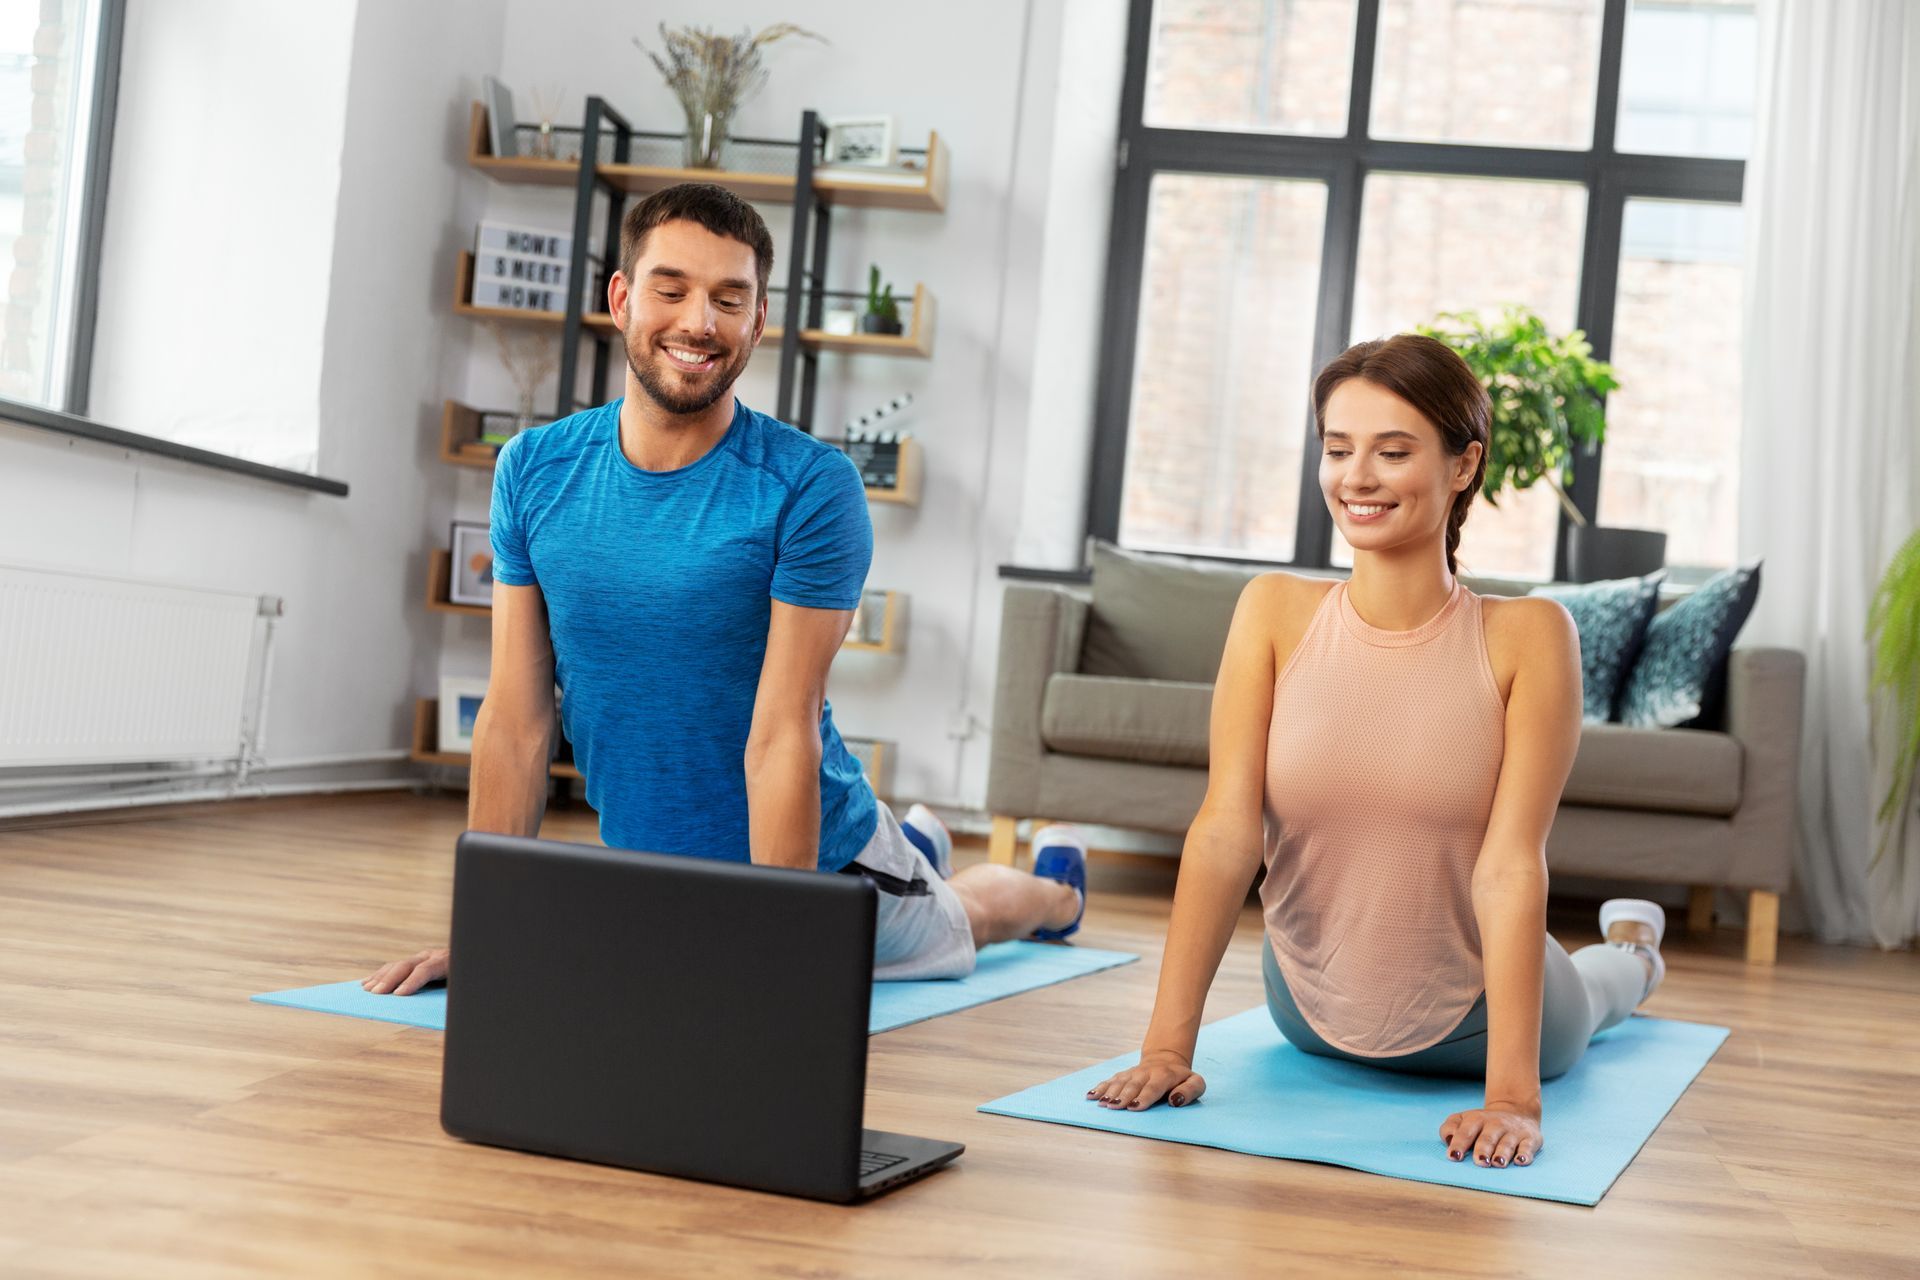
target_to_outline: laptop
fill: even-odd
[[[842,1203],[863,1200],[949,1163],[964,1146],[865,1129],[862,1125],[877,892],[864,877],[799,871],[468,832],[457,841],[441,1115],[444,1130],[463,1140]]]

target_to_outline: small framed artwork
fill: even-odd
[[[517,124],[512,93],[503,83],[491,76],[485,76],[483,82],[483,94],[488,114],[490,150],[495,157],[502,158],[517,155],[516,128]]]
[[[456,521],[451,525],[450,544],[451,569],[448,586],[448,600],[453,604],[488,607],[492,604],[494,581],[489,524],[477,522]]]
[[[893,118],[889,116],[863,116],[831,119],[825,122],[826,136],[823,160],[825,164],[877,167],[892,167],[896,161]]]
[[[438,751],[448,753],[471,754],[473,750],[473,733],[479,710],[487,690],[487,679],[483,677],[454,677],[442,676],[438,709]]]

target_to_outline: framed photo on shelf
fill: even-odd
[[[451,568],[448,585],[449,604],[491,607],[493,591],[493,554],[491,549],[489,525],[481,522],[455,521],[451,525],[450,544]]]
[[[882,168],[892,167],[896,160],[893,118],[888,115],[831,118],[825,122],[826,135],[823,159],[825,164]]]
[[[487,677],[443,677],[440,681],[437,751],[445,753],[471,754],[473,750],[473,736],[476,719],[487,689]]]
[[[516,128],[517,124],[512,93],[503,83],[491,76],[485,76],[483,92],[488,113],[489,143],[492,154],[500,159],[517,155]]]

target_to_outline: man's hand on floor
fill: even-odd
[[[412,995],[429,983],[446,979],[449,966],[449,949],[444,947],[424,950],[386,965],[361,981],[362,988],[372,994]]]

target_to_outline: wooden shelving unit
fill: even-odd
[[[925,164],[916,182],[865,180],[839,173],[814,179],[813,189],[823,200],[845,207],[878,208],[944,213],[949,185],[950,160],[944,143],[934,131],[928,141]],[[602,181],[626,194],[642,197],[684,182],[709,182],[724,187],[750,201],[792,204],[798,187],[794,175],[625,164],[600,164],[595,169]],[[487,112],[482,102],[471,105],[468,162],[472,168],[504,183],[564,187],[578,182],[579,170],[576,161],[525,157],[496,157],[491,154]],[[901,169],[889,173],[908,174],[916,171]]]
[[[444,547],[431,548],[425,602],[427,608],[434,611],[477,617],[491,617],[491,607],[452,603],[448,598],[451,575],[451,551]]]
[[[440,459],[447,464],[489,469],[493,468],[498,452],[498,446],[487,444],[480,439],[481,411],[449,399],[443,402]]]
[[[416,701],[412,742],[408,758],[417,763],[463,767],[471,767],[471,755],[464,753],[438,751],[438,698],[421,698]],[[549,775],[555,778],[573,780],[583,777],[572,763],[556,762],[549,767]]]
[[[894,794],[893,782],[894,760],[897,753],[896,745],[892,741],[843,735],[842,740],[848,749],[861,763],[865,773],[878,798],[884,801],[891,800]]]
[[[903,592],[886,591],[881,638],[878,642],[855,640],[851,631],[841,647],[843,651],[895,654],[904,652],[906,631],[905,620],[907,598]]]
[[[920,500],[923,470],[920,446],[916,438],[909,436],[900,441],[900,458],[893,488],[866,487],[866,495],[870,502],[910,506],[917,506]]]
[[[802,347],[812,351],[917,358],[931,358],[936,302],[924,284],[917,284],[910,308],[910,326],[902,335],[870,334],[832,334],[816,329],[801,330]],[[474,254],[462,249],[457,261],[453,310],[456,314],[475,319],[561,328],[567,319],[564,312],[476,306],[471,302],[474,273]],[[585,327],[598,333],[619,335],[609,312],[587,312],[581,319]],[[784,335],[783,326],[770,324],[762,333],[761,347],[777,347]]]
[[[475,102],[471,105],[468,161],[471,167],[497,181],[516,184],[564,187],[574,185],[578,177],[578,164],[572,160],[544,159],[529,157],[495,157],[490,150],[488,113],[483,103]]]

